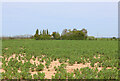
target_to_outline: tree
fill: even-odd
[[[71,29],[67,30],[70,32],[71,32]]]
[[[45,33],[44,28],[43,30],[43,36]]]
[[[67,33],[67,29],[64,29],[61,34],[61,36],[66,34]]]
[[[57,33],[55,33],[55,39],[58,39],[56,40],[60,39],[60,35],[57,31]]]
[[[83,28],[81,31],[85,34],[85,40],[87,37],[87,30]]]
[[[37,40],[41,39],[40,38],[40,37],[37,33],[35,36],[36,41]]]
[[[43,28],[43,35],[46,35],[46,32]]]
[[[73,31],[77,31],[78,30],[74,28]]]
[[[60,37],[63,39],[70,40],[82,40],[86,39],[85,34],[82,30],[73,29],[73,31],[68,32]]]
[[[36,34],[40,33],[39,32],[38,28],[36,31]]]
[[[47,30],[47,36],[48,34],[48,28]]]
[[[82,30],[78,30],[74,28],[72,32],[69,28],[68,32],[67,29],[64,29],[62,32],[61,37],[60,34],[57,32],[53,32],[52,35],[54,38],[55,39],[60,39],[73,40],[83,40],[87,38],[87,30],[83,28]],[[39,36],[39,31],[37,28],[35,35],[34,36],[36,40],[42,39],[43,40],[47,40],[45,39],[49,40],[51,38],[51,34],[50,36],[48,30],[49,29],[45,30],[43,28],[42,35],[40,30],[40,34]],[[90,39],[91,41],[91,38]]]
[[[117,38],[115,37],[112,38],[115,40],[117,40]]]
[[[56,40],[60,39],[60,34],[57,32],[53,32],[52,35],[54,38],[54,39],[58,39]]]
[[[75,40],[81,40],[85,39],[85,35],[82,31],[76,30],[78,31],[73,31],[72,38]]]
[[[42,35],[41,31],[40,30],[40,35]]]
[[[39,40],[39,33],[38,35],[39,31],[37,28],[35,35],[34,34],[34,38],[37,40]]]
[[[55,36],[56,32],[54,32],[53,31],[52,35],[55,39]]]

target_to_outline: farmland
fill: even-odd
[[[2,54],[0,57],[1,59],[2,57],[2,62],[0,63],[2,67],[1,68],[2,79],[118,79],[118,73],[119,69],[118,62],[118,41],[116,40],[43,40],[25,39],[15,39],[11,40],[3,40],[2,43]]]

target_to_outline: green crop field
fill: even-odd
[[[2,76],[1,78],[4,79],[52,79],[118,79],[118,73],[119,69],[118,62],[118,41],[116,40],[42,40],[24,39],[15,39],[11,40],[3,40],[2,43],[2,57],[1,55],[2,61],[2,65],[1,70],[4,72],[1,72]],[[33,61],[35,62],[31,62],[31,60]]]

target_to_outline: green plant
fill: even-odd
[[[39,64],[41,65],[37,65],[39,66],[35,69],[38,71],[42,71],[44,69],[44,65],[43,64]]]
[[[2,63],[3,63],[1,68],[5,70],[6,72],[7,73],[3,74],[2,78],[7,79],[17,79],[15,78],[25,79],[29,78],[28,75],[30,68],[34,71],[35,68],[36,70],[38,66],[35,65],[37,64],[31,64],[29,58],[33,58],[31,57],[34,56],[38,57],[38,56],[42,57],[42,55],[45,55],[41,62],[45,60],[47,62],[46,65],[48,67],[53,59],[57,60],[58,59],[62,59],[61,62],[66,62],[63,60],[69,59],[69,64],[71,64],[71,65],[75,63],[75,60],[78,63],[84,63],[89,61],[93,64],[90,65],[92,66],[95,64],[93,63],[98,63],[98,66],[101,67],[105,67],[99,72],[98,73],[97,69],[84,68],[81,72],[81,74],[79,69],[73,73],[75,74],[74,79],[96,79],[96,76],[98,76],[97,79],[104,79],[108,78],[115,79],[119,78],[117,76],[119,69],[118,60],[119,62],[118,55],[118,41],[108,41],[104,39],[100,40],[98,37],[96,42],[96,40],[42,40],[38,41],[31,39],[32,40],[26,39],[21,39],[7,40],[3,40],[2,43],[2,55],[4,58],[2,58]],[[56,72],[60,73],[58,78],[61,79],[67,78],[67,72],[63,63],[61,66],[55,68]],[[16,56],[15,58],[11,58],[10,61],[6,61],[5,60],[6,57],[8,60],[8,58],[14,54],[16,54]],[[16,59],[18,57],[19,57],[20,52],[22,55],[26,55],[27,56],[20,57],[20,61],[19,63]],[[21,73],[18,74],[18,69],[20,69]],[[100,54],[100,58],[96,58],[95,60],[94,56],[99,57]],[[21,63],[23,62],[21,60],[25,60],[25,63]],[[106,69],[107,67],[111,67],[111,69]],[[9,48],[9,50],[5,50],[5,48]],[[86,60],[89,58],[89,60],[87,61],[83,61]],[[8,67],[6,63],[8,62]],[[23,48],[24,49],[19,49],[19,48]],[[28,62],[26,60],[27,58]],[[38,75],[37,77],[39,78]],[[98,75],[99,73],[99,77]],[[55,78],[54,76],[53,78]],[[115,69],[116,68],[118,69]]]
[[[45,73],[42,73],[38,72],[38,79],[44,79],[45,77]]]

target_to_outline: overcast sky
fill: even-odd
[[[2,12],[2,16],[3,20],[2,25],[2,32],[3,36],[13,36],[17,35],[30,34],[34,35],[35,32],[38,27],[39,30],[48,29],[50,33],[55,31],[61,33],[63,29],[74,29],[72,28],[80,29],[84,28],[88,30],[88,34],[89,36],[102,37],[113,37],[113,36],[117,37],[118,35],[118,3],[112,2],[84,2],[86,3],[80,2],[70,2],[72,3],[66,2],[50,2],[46,3],[36,2],[32,3],[26,2],[13,2],[9,3],[3,3]]]

